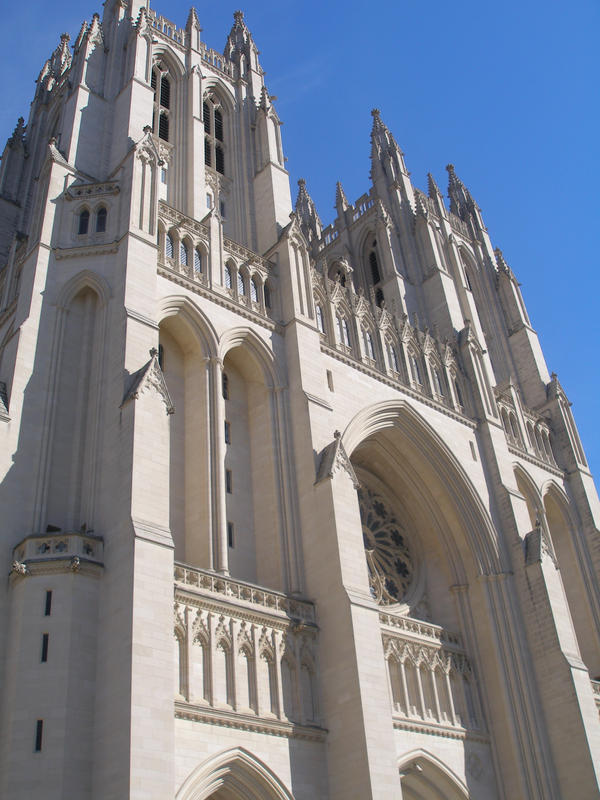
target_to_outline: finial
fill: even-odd
[[[454,164],[450,163],[447,165],[446,166],[446,170],[447,170],[449,174],[453,174],[455,170]]]
[[[240,22],[243,21],[244,17],[244,12],[240,10],[236,10],[234,13],[234,17],[236,21]]]
[[[380,110],[377,108],[375,108],[371,110],[371,115],[375,118],[381,117],[380,116]]]
[[[61,43],[66,43],[70,41],[70,35],[67,33],[62,33],[60,39],[61,37]]]
[[[302,188],[304,188],[306,185],[306,181],[304,178],[300,178],[298,181],[298,186]]]
[[[158,350],[154,347],[152,347],[149,352],[151,358],[153,358],[158,355]]]

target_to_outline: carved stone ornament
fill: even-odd
[[[170,397],[163,373],[158,361],[158,352],[154,347],[150,351],[150,360],[139,370],[131,376],[131,381],[130,386],[126,393],[120,408],[125,406],[130,400],[136,399],[145,391],[151,389],[158,392],[165,404],[167,416],[173,414],[175,409]]]
[[[390,508],[382,496],[362,485],[358,490],[358,495],[365,550],[369,574],[369,580],[371,593],[378,604],[383,605],[397,604],[403,600],[412,582],[414,574],[414,562],[405,528]]]
[[[10,574],[23,575],[23,576],[28,574],[28,568],[26,563],[20,562],[15,560],[12,564]]]
[[[546,556],[551,560],[555,567],[557,567],[557,561],[552,544],[542,524],[538,521],[535,528],[531,532],[527,533],[524,540],[525,554],[525,561],[528,566],[535,563],[541,563]]]
[[[342,444],[340,431],[334,432],[334,439],[322,452],[318,469],[315,485],[317,485],[327,478],[332,478],[336,472],[341,469],[345,470],[352,481],[354,488],[358,489],[360,484],[347,454]]]

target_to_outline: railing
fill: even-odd
[[[196,590],[203,594],[218,596],[231,602],[239,601],[258,607],[271,614],[283,615],[292,620],[315,624],[315,614],[314,605],[307,601],[299,600],[283,593],[267,589],[253,584],[217,574],[208,570],[191,567],[178,563],[175,567],[175,582],[192,591]]]
[[[184,45],[186,40],[186,33],[184,29],[178,27],[173,23],[161,15],[157,15],[153,10],[149,10],[149,14],[152,26],[158,33],[161,33],[165,36],[181,45]]]
[[[175,717],[275,735],[321,741],[326,733],[321,729],[318,702],[317,631],[312,604],[255,585],[176,563],[175,583],[174,633],[177,644],[175,684]]]
[[[387,614],[381,614],[383,646],[387,665],[395,727],[437,734],[444,728],[446,735],[459,737],[473,731],[483,734],[482,717],[478,702],[471,666],[458,636],[439,627],[413,619]]]
[[[24,576],[33,575],[39,572],[46,573],[49,564],[53,565],[52,569],[78,572],[84,569],[103,567],[104,546],[102,537],[94,535],[92,531],[88,532],[82,530],[65,532],[59,531],[27,537],[14,548],[11,576]]]
[[[201,55],[203,60],[214,68],[231,78],[234,78],[234,65],[230,62],[219,52],[209,48],[205,44],[201,43]]]

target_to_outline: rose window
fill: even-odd
[[[379,604],[386,605],[402,602],[412,581],[414,572],[414,564],[405,529],[382,496],[363,486],[358,491],[359,502],[365,550],[369,574],[370,589],[374,598]]]

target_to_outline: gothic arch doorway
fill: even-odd
[[[194,770],[181,787],[176,796],[176,800],[294,800],[293,796],[275,774],[259,759],[250,752],[240,747],[224,751],[210,758]]]
[[[469,796],[459,780],[443,765],[434,761],[431,757],[423,755],[413,756],[400,767],[400,774],[403,800],[468,800]]]

